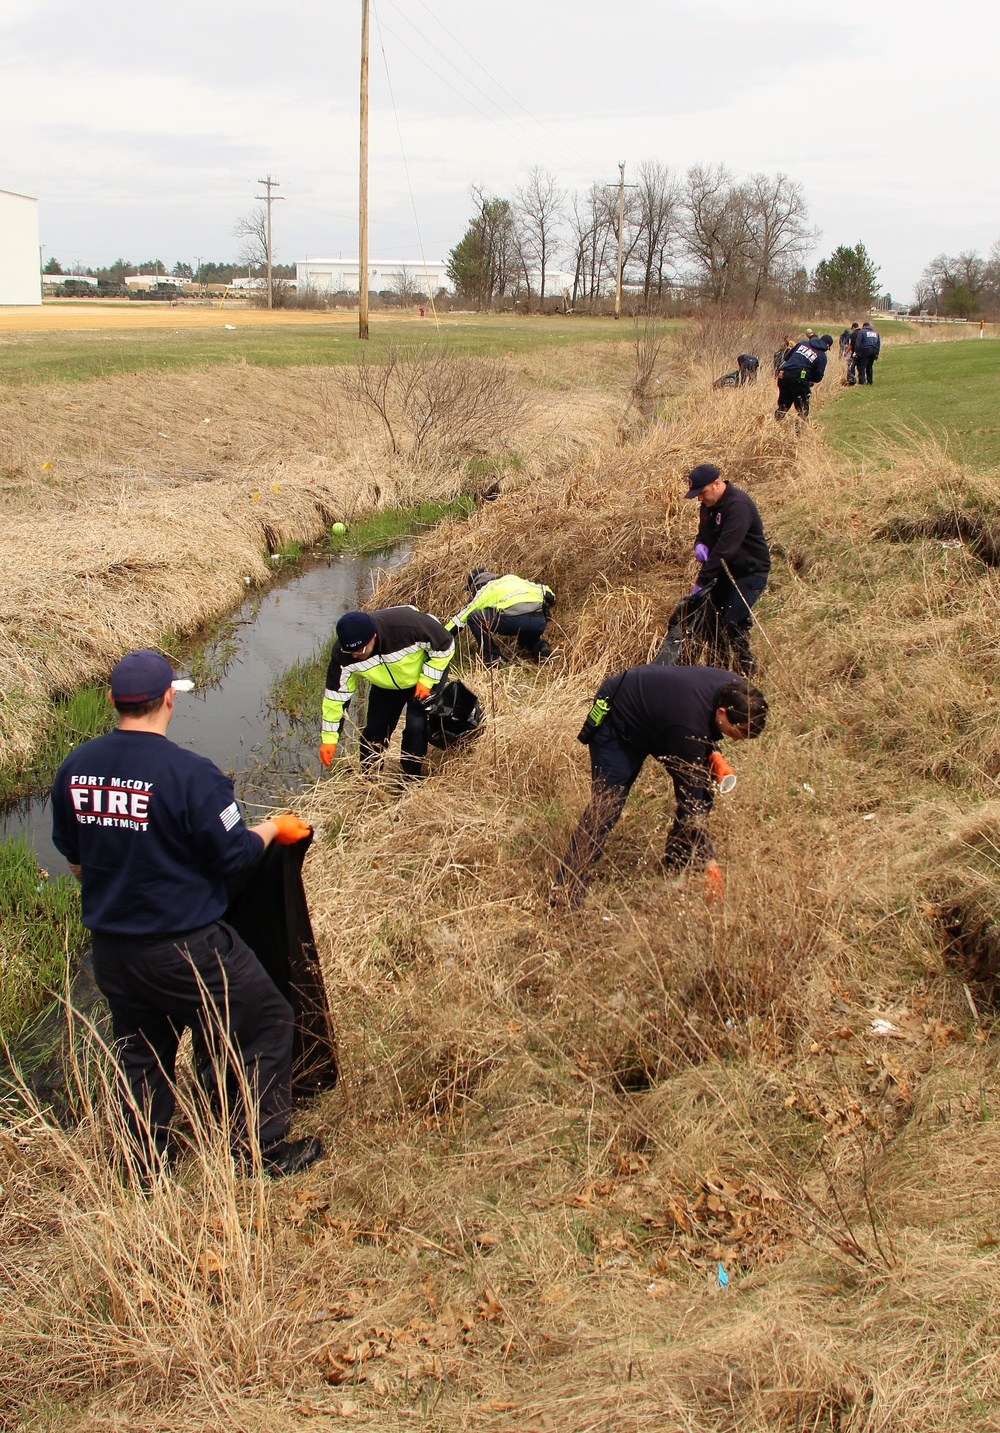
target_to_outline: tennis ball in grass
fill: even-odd
[[[332,535],[339,537],[345,535],[347,531],[346,525],[342,522],[335,522],[331,528]]]

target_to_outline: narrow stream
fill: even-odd
[[[306,559],[285,582],[280,580],[262,596],[249,596],[235,615],[224,670],[219,679],[189,694],[178,694],[169,739],[207,756],[232,777],[250,823],[260,818],[261,809],[294,799],[296,791],[320,770],[315,752],[319,742],[320,716],[318,703],[305,725],[292,728],[267,700],[276,682],[296,661],[312,658],[330,639],[339,614],[369,601],[377,573],[400,565],[410,552],[405,542],[391,552],[368,556],[341,555]],[[51,844],[48,796],[40,796],[0,814],[0,841],[26,836],[40,864],[54,876],[67,873],[67,863]]]

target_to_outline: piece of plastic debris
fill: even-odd
[[[255,492],[251,495],[252,497],[252,501],[259,502],[259,492]]]
[[[279,491],[279,485],[275,482],[272,487],[272,490],[276,495]]]
[[[236,331],[236,326],[228,323],[224,325],[224,329],[231,331]]]
[[[41,470],[46,471],[50,470],[52,466],[51,462],[47,461],[41,465]]]
[[[805,792],[811,795],[815,794],[815,790],[811,785],[807,783],[803,783],[802,788]]]
[[[251,582],[250,576],[244,576],[244,583],[249,586]]]
[[[195,690],[195,683],[190,679],[176,679],[171,683],[174,692],[189,693]]]
[[[203,421],[205,424],[209,424],[212,421],[210,417],[206,417]]]
[[[729,1276],[720,1262],[718,1266],[717,1278],[720,1289],[724,1289],[728,1287],[729,1283]]]
[[[282,555],[279,553],[271,553],[271,561],[274,563],[279,563],[282,559]]]
[[[865,821],[872,821],[875,819],[875,815],[872,813],[868,813],[861,818]]]
[[[157,436],[167,440],[171,440],[169,435],[163,432],[158,431]]]
[[[897,1033],[896,1028],[889,1020],[878,1018],[872,1021],[870,1028],[872,1033],[879,1036],[887,1036]]]

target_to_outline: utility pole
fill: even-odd
[[[368,91],[369,69],[369,0],[362,0],[360,95],[360,164],[359,187],[359,340],[369,340],[368,304]]]
[[[284,196],[272,196],[272,189],[280,187],[279,182],[268,174],[266,178],[256,181],[266,187],[266,194],[254,196],[266,203],[266,265],[267,287],[267,309],[273,309],[272,258],[272,204]]]
[[[616,321],[620,318],[622,295],[623,262],[624,201],[626,188],[633,188],[637,186],[625,184],[625,174],[626,162],[622,160],[619,164],[620,177],[618,183],[619,195],[617,241],[617,267],[616,290],[614,317]],[[612,187],[610,183],[603,187]]]
[[[620,174],[619,191],[619,208],[616,293],[614,317],[616,321],[620,318],[622,294],[623,250],[624,201],[625,185],[625,161],[619,163]]]

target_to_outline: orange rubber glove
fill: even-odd
[[[334,758],[338,744],[335,742],[325,742],[320,745],[319,752],[320,760],[324,767],[329,768]]]
[[[293,814],[284,814],[273,818],[277,830],[274,840],[281,845],[290,845],[304,839],[311,834],[311,828]]]
[[[414,691],[414,696],[417,701],[422,702],[427,700],[431,694],[431,688],[421,681],[416,684]]]
[[[705,872],[704,887],[704,898],[707,904],[721,902],[724,897],[724,885],[719,865],[713,861],[707,865]]]
[[[709,757],[709,765],[712,776],[719,788],[721,794],[727,794],[733,790],[737,783],[736,773],[733,769],[719,752],[712,752]]]

